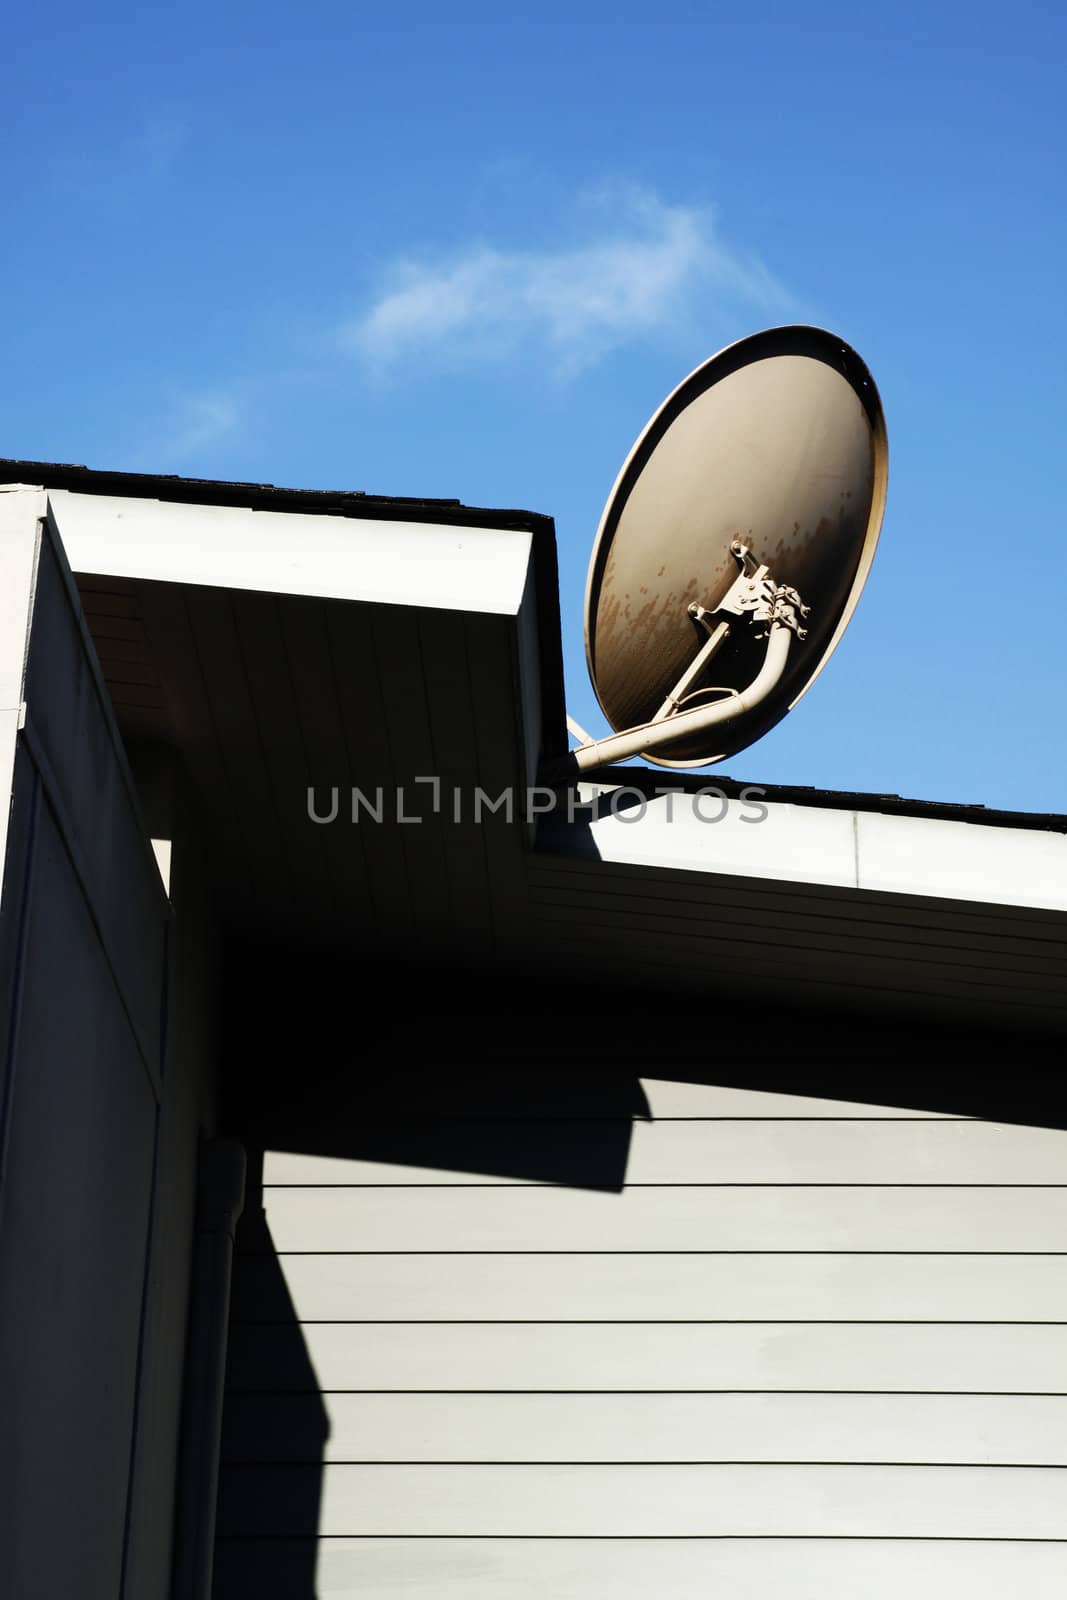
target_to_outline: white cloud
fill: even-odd
[[[720,239],[712,214],[695,208],[667,205],[652,195],[630,192],[614,201],[614,225],[609,234],[576,247],[550,251],[504,251],[482,242],[438,264],[395,263],[387,274],[387,285],[367,311],[340,329],[340,344],[376,366],[390,367],[412,356],[450,362],[507,358],[524,342],[535,339],[558,372],[569,373],[589,365],[625,343],[666,334],[692,316],[722,318],[746,305],[766,310],[788,305],[789,297],[761,262],[732,250]]]
[[[196,396],[186,401],[183,421],[170,443],[170,455],[177,457],[189,456],[213,446],[235,429],[239,420],[238,408],[232,397],[216,394]]]
[[[181,119],[158,116],[118,138],[93,140],[80,137],[76,145],[62,153],[53,169],[53,181],[65,205],[87,210],[111,220],[124,221],[141,214],[147,204],[155,212],[165,203],[160,192],[177,174],[193,136],[190,125]]]
[[[168,423],[137,454],[137,466],[150,462],[154,471],[164,466],[180,466],[208,453],[225,438],[233,434],[242,420],[241,408],[234,396],[220,391],[185,396],[176,407]]]

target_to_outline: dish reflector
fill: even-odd
[[[881,527],[887,484],[887,440],[881,404],[868,368],[843,340],[818,328],[795,326],[764,331],[723,349],[688,376],[653,416],[626,461],[610,496],[595,540],[585,596],[586,657],[595,692],[610,725],[620,732],[741,696],[761,676],[769,632],[790,630],[789,648],[772,689],[715,727],[679,727],[679,737],[641,753],[661,767],[699,766],[722,760],[766,734],[806,692],[838,643],[863,589]]]

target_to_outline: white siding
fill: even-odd
[[[725,1254],[697,1252],[632,1255],[624,1252],[473,1255],[412,1254],[294,1255],[285,1258],[286,1277],[303,1317],[310,1321],[346,1320],[464,1322],[470,1320],[586,1323],[723,1321],[834,1322],[1000,1321],[1010,1312],[1012,1321],[1061,1321],[1067,1313],[1067,1283],[1061,1259],[1038,1256],[837,1252],[792,1254],[756,1251]],[[241,1269],[254,1299],[259,1262],[246,1261]]]
[[[336,1393],[331,1396],[325,1458],[329,1462],[396,1462],[585,1463],[594,1447],[599,1461],[684,1463],[841,1462],[1061,1466],[1067,1464],[1067,1395],[994,1394],[978,1405],[970,1394],[832,1393],[612,1393]],[[303,1397],[282,1394],[231,1396],[228,1440],[234,1456],[249,1460],[304,1460]]]
[[[1057,1309],[1058,1322],[1013,1322],[1008,1333],[1003,1322],[912,1322],[893,1320],[910,1308],[886,1303],[879,1308],[880,1320],[833,1322],[776,1320],[768,1308],[757,1321],[506,1322],[305,1320],[300,1331],[278,1323],[239,1323],[232,1331],[235,1383],[255,1392],[299,1387],[308,1363],[325,1391],[561,1392],[701,1392],[845,1390],[909,1393],[919,1384],[923,1393],[1013,1393],[1021,1386],[1034,1394],[1056,1394],[1067,1388],[1067,1287],[1044,1259],[1037,1266],[1059,1298],[1056,1309],[1019,1300],[1009,1279],[991,1284],[984,1309],[998,1316]],[[296,1304],[306,1313],[319,1309],[306,1304],[289,1263]],[[838,1310],[832,1288],[813,1312]],[[557,1309],[551,1302],[529,1307],[545,1318]],[[317,1258],[308,1258],[312,1269],[324,1277],[330,1268]],[[246,1291],[242,1296],[242,1314],[256,1314]],[[354,1308],[363,1314],[379,1308],[367,1299]],[[654,1302],[643,1307],[647,1319],[661,1308]],[[970,1308],[959,1301],[952,1309],[959,1318]],[[947,1310],[948,1292],[934,1309]]]
[[[1053,1469],[791,1465],[573,1465],[365,1465],[345,1463],[325,1468],[319,1527],[322,1536],[443,1536],[619,1538],[639,1531],[646,1538],[790,1537],[847,1538],[1062,1539],[1067,1505],[1063,1473]],[[233,1474],[228,1518],[246,1534],[283,1534],[302,1478],[318,1468],[277,1466]]]
[[[723,1252],[872,1251],[880,1253],[1022,1253],[1056,1251],[1067,1238],[1067,1188],[972,1188],[955,1190],[948,1205],[943,1189],[840,1185],[816,1188],[791,1186],[786,1207],[779,1186],[682,1186],[626,1190],[620,1195],[529,1185],[495,1189],[490,1202],[483,1187],[282,1188],[271,1190],[266,1210],[276,1247],[283,1254],[313,1251],[385,1254],[466,1252],[516,1254]]]
[[[1067,1132],[679,1082],[646,1080],[652,1119],[635,1121],[622,1191],[536,1181],[567,1145],[570,1171],[591,1128],[580,1119],[496,1125],[502,1145],[521,1143],[523,1160],[450,1165],[442,1145],[427,1166],[425,1129],[410,1126],[410,1160],[396,1126],[384,1143],[369,1132],[351,1158],[268,1152],[264,1167],[265,1234],[237,1266],[216,1593],[311,1594],[331,1596],[579,1597],[695,1596],[719,1585],[732,1596],[1000,1595],[1009,1586],[1040,1600],[1062,1591],[1067,1543]]]
[[[47,520],[37,549],[44,496],[0,494],[0,691],[7,702],[0,729],[13,745],[0,748],[0,816],[8,822],[0,938],[0,1591],[19,1600],[161,1600],[168,1592],[198,1135],[211,1116],[210,920],[187,817],[175,831],[173,900],[166,898],[129,766],[64,555]],[[25,701],[24,727],[13,709]]]
[[[407,1600],[661,1600],[697,1600],[706,1594],[745,1600],[900,1600],[907,1596],[930,1596],[945,1600],[1000,1600],[1013,1592],[1032,1600],[1060,1600],[1067,1587],[1067,1546],[1050,1544],[943,1543],[911,1541],[811,1540],[523,1540],[476,1538],[405,1540],[338,1538],[322,1541],[312,1573],[314,1588],[303,1587],[310,1573],[304,1548],[281,1541],[222,1545],[215,1565],[220,1593],[315,1595],[321,1600],[374,1600],[400,1594]]]
[[[144,1394],[139,1379],[153,1353],[146,1336],[153,1191],[157,1177],[169,911],[62,553],[47,533],[40,548],[33,595],[22,586],[22,620],[0,614],[0,656],[22,664],[32,601],[24,679],[16,691],[26,702],[25,724],[17,736],[11,792],[0,790],[3,814],[10,815],[0,936],[0,1369],[3,1444],[0,1455],[0,1588],[21,1600],[51,1600],[59,1594],[106,1600],[125,1594],[132,1523],[130,1494]],[[169,1532],[167,1507],[155,1506],[152,1525],[157,1539]],[[136,1591],[150,1600],[163,1592],[164,1579]],[[0,524],[0,555],[13,530]]]
[[[768,1119],[745,1121],[636,1122],[625,1176],[628,1191],[645,1185],[758,1184],[876,1185],[1067,1184],[1067,1142],[1057,1129],[1007,1127],[970,1119],[946,1125],[935,1120],[910,1128],[906,1144],[892,1120],[865,1129],[860,1140],[853,1120],[791,1121]],[[264,1179],[271,1186],[461,1184],[470,1183],[470,1174],[440,1169],[412,1171],[396,1164],[272,1152],[266,1161]],[[539,1135],[545,1147],[559,1146],[561,1132],[548,1124]],[[482,1182],[514,1183],[522,1180],[484,1175]]]

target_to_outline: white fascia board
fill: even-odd
[[[616,785],[579,784],[582,799],[600,796],[601,806],[617,806],[586,825],[600,859],[619,864],[832,885],[855,883],[855,850],[851,816],[841,812],[764,804],[757,789],[750,801],[727,799],[712,791],[713,779],[703,796],[674,791],[640,803],[640,791]],[[665,776],[662,788],[671,788]]]
[[[766,802],[754,786],[748,800],[724,800],[716,796],[711,778],[704,796],[676,792],[639,803],[639,791],[616,785],[581,784],[578,792],[586,800],[599,796],[604,807],[616,793],[618,810],[551,831],[552,848],[566,854],[568,834],[587,848],[589,838],[602,861],[619,864],[856,889],[983,904],[1067,911],[1067,836],[1060,833],[953,821]]]
[[[11,485],[0,488],[0,708],[17,711],[21,703],[40,534],[39,524],[45,513],[45,494],[34,486]]]
[[[530,564],[533,535],[527,530],[493,529],[89,495],[54,489],[48,497],[73,572],[134,579],[502,615],[518,615]]]
[[[1067,836],[1059,832],[992,827],[946,819],[891,816],[877,813],[856,813],[858,884],[859,888],[1043,909],[1067,910]]]
[[[0,893],[4,893],[7,844],[16,749],[23,718],[24,678],[36,580],[41,520],[45,513],[45,494],[38,486],[9,485],[0,487]]]

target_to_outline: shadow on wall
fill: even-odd
[[[871,1010],[783,1003],[709,982],[707,992],[576,979],[562,967],[515,973],[491,962],[423,965],[408,955],[388,962],[356,950],[347,966],[306,952],[297,958],[250,954],[227,970],[226,991],[232,997],[227,1072],[228,1120],[236,1136],[269,1148],[374,1158],[367,1140],[387,1141],[381,1122],[423,1119],[445,1167],[616,1189],[623,1180],[629,1129],[599,1135],[597,1151],[584,1139],[568,1155],[561,1140],[534,1153],[490,1135],[461,1137],[448,1123],[516,1119],[626,1121],[648,1114],[638,1075],[672,1077],[759,1090],[1053,1126],[1065,1126],[1067,1095],[1061,1068],[1066,1034],[962,1024],[905,1012],[886,1002]],[[426,1149],[406,1155],[403,1138],[378,1158],[422,1164]]]
[[[650,1114],[628,1044],[629,1016],[593,1017],[584,1026],[577,1011],[540,991],[535,980],[525,985],[480,967],[421,969],[409,960],[385,966],[364,960],[345,968],[306,956],[296,963],[249,960],[230,970],[225,988],[231,997],[225,1118],[234,1135],[253,1147],[619,1191],[624,1184],[633,1120]]]
[[[339,1072],[336,1054],[313,1050],[308,1057],[289,1054],[296,1042],[287,1034],[286,1059],[303,1063],[291,1075],[288,1095],[258,1094],[231,1111],[231,1126],[260,1147],[258,1159],[250,1152],[249,1194],[238,1231],[232,1292],[213,1596],[220,1600],[314,1600],[323,1463],[330,1428],[317,1377],[263,1210],[262,1148],[458,1172],[622,1192],[634,1119],[649,1116],[648,1103],[636,1073],[546,1073],[495,1066],[464,1070],[443,1062],[433,1070],[399,1065],[383,1074]],[[260,1086],[276,1080],[278,1036],[273,1050],[262,1037],[256,1043]]]
[[[283,1600],[314,1600],[322,1467],[330,1427],[316,1376],[263,1211],[261,1156],[250,1170],[245,1210],[238,1227],[232,1289],[212,1596],[219,1600]],[[285,1505],[278,1508],[279,1467],[302,1462],[307,1470],[284,1474]],[[283,1396],[284,1426],[280,1426],[277,1398]]]
[[[262,1106],[256,1120],[257,1143],[268,1149],[507,1178],[620,1192],[625,1182],[633,1119],[648,1116],[648,1102],[636,1074],[539,1073],[523,1068],[461,1071],[450,1065],[438,1077],[412,1069],[393,1069],[386,1083],[371,1087],[360,1077],[333,1079],[322,1089],[329,1116],[316,1115],[305,1095],[277,1120]]]
[[[241,985],[232,976],[227,1131],[254,1151],[267,1149],[460,1173],[510,1178],[619,1193],[625,1185],[633,1122],[651,1115],[639,1074],[649,1077],[1060,1127],[1067,1126],[1060,1053],[1043,1040],[840,1015],[737,1004],[730,996],[709,997],[705,1012],[689,997],[556,987],[550,1007],[531,1001],[531,990],[472,983],[470,971],[438,973],[433,990],[420,981],[408,1015],[397,1015],[395,974],[368,968],[356,982],[312,981],[310,968],[271,975],[256,965]],[[215,1600],[314,1600],[323,1469],[329,1426],[319,1384],[262,1208],[262,1159],[253,1171],[235,1260],[214,1591]]]

